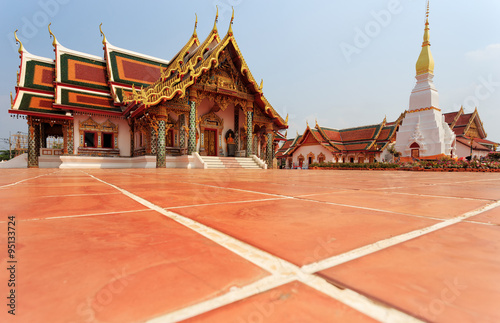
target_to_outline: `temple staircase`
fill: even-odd
[[[228,157],[206,156],[200,156],[204,163],[206,164],[208,169],[234,169],[238,168],[243,169],[262,169],[259,165],[253,158],[237,157]]]

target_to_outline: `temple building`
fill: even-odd
[[[18,39],[21,62],[17,82],[15,99],[11,99],[10,113],[22,115],[27,119],[29,130],[28,167],[66,167],[89,166],[91,162],[94,167],[206,167],[205,156],[222,157],[245,157],[272,166],[276,141],[284,139],[276,135],[279,130],[288,128],[287,121],[280,116],[263,95],[263,82],[257,83],[251,73],[235,40],[232,28],[234,13],[227,32],[223,39],[219,36],[216,17],[214,26],[204,41],[199,41],[196,28],[188,41],[170,61],[156,58],[117,47],[109,43],[101,29],[104,56],[100,57],[78,52],[62,46],[49,28],[56,59],[45,58],[30,54]],[[64,137],[64,146],[62,150],[47,148],[47,136]]]
[[[366,163],[376,161],[393,161],[393,156],[388,150],[400,152],[402,161],[410,161],[414,159],[438,159],[444,157],[465,157],[470,156],[478,158],[487,156],[491,151],[495,151],[499,144],[486,140],[486,134],[476,108],[475,113],[465,114],[463,108],[456,112],[443,114],[439,106],[439,94],[433,82],[434,62],[430,49],[429,34],[429,6],[427,6],[426,18],[422,48],[416,64],[416,84],[410,96],[409,109],[402,113],[395,122],[387,123],[385,119],[382,123],[373,125],[339,130],[330,128],[321,127],[317,125],[311,129],[308,124],[304,133],[286,141],[277,151],[278,163],[286,168],[304,168],[312,163],[335,162]]]
[[[401,153],[403,158],[435,159],[446,156],[452,157],[456,156],[455,134],[446,122],[439,106],[439,94],[433,83],[434,61],[430,50],[428,13],[430,12],[428,6],[426,16],[426,20],[422,48],[416,64],[416,76],[417,82],[410,96],[409,109],[397,133],[395,149]]]
[[[327,162],[342,163],[346,162],[355,163],[366,163],[378,161],[389,160],[392,158],[387,152],[388,145],[395,141],[396,131],[404,116],[403,113],[399,119],[390,123],[385,119],[379,124],[343,129],[336,129],[318,126],[318,122],[312,129],[307,123],[305,132],[301,135],[297,134],[296,138],[287,140],[278,151],[277,155],[278,163],[283,164],[285,168],[304,168],[313,163],[322,163]]]

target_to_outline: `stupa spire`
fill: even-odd
[[[416,66],[416,74],[419,75],[427,73],[433,74],[434,70],[434,62],[430,48],[429,23],[428,19],[429,13],[429,1],[427,2],[426,19],[424,33],[422,47],[421,52],[417,61]]]

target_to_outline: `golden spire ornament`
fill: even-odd
[[[24,50],[22,42],[18,39],[17,34],[17,30],[18,32],[17,28],[14,33],[15,39],[16,39],[16,43],[20,44],[19,45],[18,53],[19,52],[21,55],[23,51]]]
[[[53,40],[52,44],[55,48],[57,44],[57,42],[55,35],[52,32],[50,27],[51,25],[51,23],[49,23],[48,26],[48,30],[50,35],[53,39]]]
[[[102,43],[104,46],[107,42],[106,37],[102,30],[102,22],[99,26],[99,29],[102,37],[103,37]]]

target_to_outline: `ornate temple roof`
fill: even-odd
[[[204,41],[198,45],[196,31],[184,47],[174,58],[171,63],[162,73],[161,78],[147,88],[133,89],[133,93],[124,98],[124,102],[128,103],[127,111],[133,114],[137,111],[172,99],[177,96],[183,98],[190,86],[197,83],[208,70],[218,67],[220,63],[219,58],[226,52],[234,65],[239,71],[245,86],[251,94],[254,101],[264,114],[273,120],[279,127],[286,128],[286,122],[269,103],[263,94],[263,81],[259,85],[251,73],[235,40],[232,29],[234,12],[228,31],[222,40],[219,35],[217,28],[217,16],[215,21],[214,26]],[[235,93],[226,92],[231,96]]]
[[[443,114],[446,122],[454,132],[458,138],[459,136],[466,137],[472,137],[480,139],[484,139],[487,135],[484,129],[482,121],[480,119],[477,109],[472,113],[465,114],[462,106],[459,111],[447,113]]]
[[[276,158],[282,158],[286,157],[285,152],[290,148],[292,144],[295,139],[295,138],[291,139],[287,139],[284,143],[278,150],[276,154]]]
[[[111,45],[99,26],[101,33],[104,53],[103,58],[69,49],[60,44],[49,27],[49,32],[53,40],[55,59],[39,57],[28,53],[18,39],[21,62],[15,97],[12,101],[10,113],[55,117],[72,118],[72,112],[76,112],[125,117],[163,101],[184,98],[189,87],[197,82],[204,73],[218,66],[220,56],[227,53],[230,57],[233,65],[237,68],[252,100],[258,108],[280,128],[287,128],[287,122],[277,113],[264,96],[262,91],[263,83],[258,84],[252,75],[235,40],[232,29],[234,13],[228,31],[222,40],[217,31],[217,16],[214,26],[205,40],[201,44],[196,32],[197,18],[193,34],[188,41],[174,57],[169,61],[131,51]],[[229,92],[224,94],[235,95]]]
[[[47,115],[66,118],[66,113],[62,110],[53,108],[54,98],[54,88],[53,83],[55,71],[55,64],[53,60],[31,54],[24,47],[17,37],[16,32],[15,37],[19,44],[19,52],[21,61],[20,70],[17,76],[17,82],[15,98],[11,98],[11,111],[16,111],[23,114],[31,113],[29,114],[40,116]]]
[[[320,126],[316,123],[315,127],[311,128],[308,124],[303,135],[294,139],[289,148],[284,154],[290,155],[301,146],[314,145],[320,145],[333,153],[364,152],[373,152],[382,151],[388,144],[394,140],[397,128],[403,119],[401,117],[396,121],[388,124],[385,119],[379,124],[343,129],[336,129]]]

